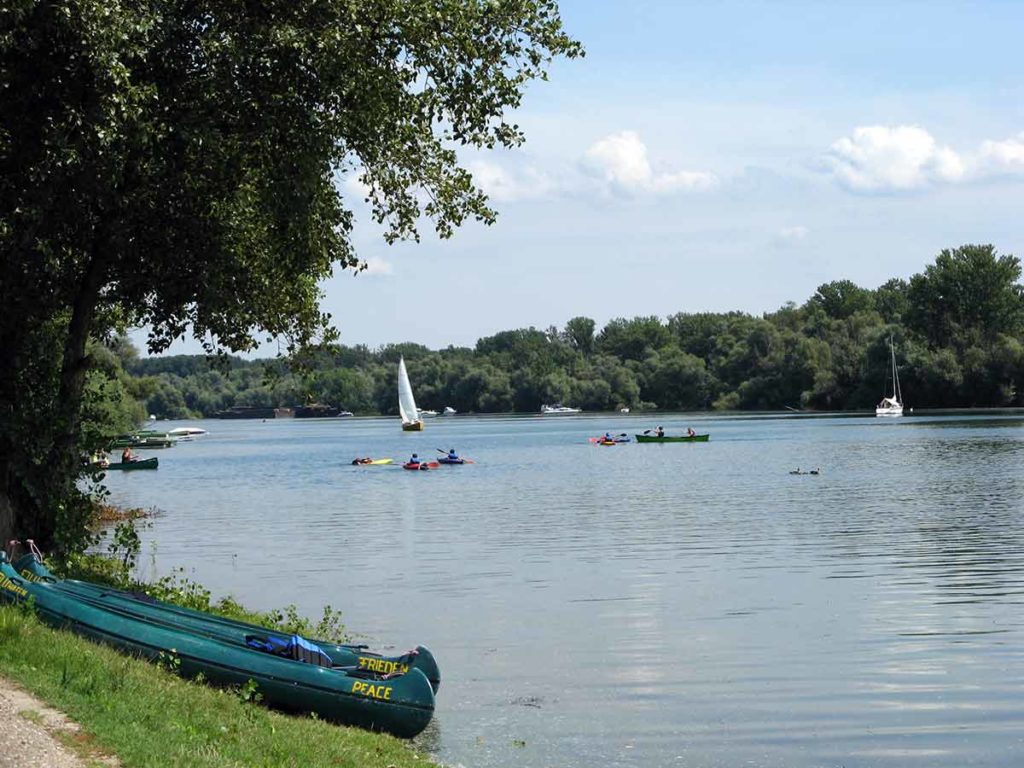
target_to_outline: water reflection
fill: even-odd
[[[758,416],[657,418],[668,427],[712,432],[709,444],[594,447],[585,438],[608,430],[633,434],[651,426],[645,417],[437,419],[422,435],[398,433],[392,420],[207,423],[210,437],[166,452],[158,472],[110,478],[116,500],[167,510],[146,533],[160,568],[183,564],[202,582],[263,608],[294,602],[313,615],[326,603],[342,608],[349,626],[378,643],[431,645],[446,676],[435,723],[417,742],[445,762],[477,766],[568,766],[572,765],[941,766],[1022,764],[1022,631],[1019,607],[1024,586],[1021,459],[1024,420],[1016,416],[932,415],[892,420]],[[349,465],[352,456],[426,454],[451,444],[478,464],[424,473]],[[797,467],[822,467],[821,475],[789,475]]]

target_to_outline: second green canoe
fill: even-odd
[[[690,436],[662,436],[637,434],[635,436],[637,443],[666,443],[709,442],[709,434],[701,434]]]

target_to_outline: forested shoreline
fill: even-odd
[[[330,345],[289,359],[251,360],[233,357],[217,361],[200,355],[140,358],[122,341],[115,349],[130,377],[130,388],[152,414],[160,418],[208,417],[234,406],[284,407],[312,403],[335,405],[360,415],[396,413],[396,364],[404,355],[419,405],[437,410],[449,405],[461,413],[536,412],[542,403],[562,403],[589,410],[640,409],[679,410],[866,409],[878,403],[889,380],[889,340],[891,336],[908,407],[1001,407],[1024,405],[1019,383],[1024,373],[1024,297],[1019,260],[987,246],[969,245],[942,251],[924,271],[906,280],[895,278],[872,290],[844,279],[824,284],[800,306],[792,303],[758,317],[744,312],[679,312],[664,319],[655,316],[614,319],[599,330],[590,318],[574,317],[562,328],[508,330],[479,340],[474,348],[452,347],[435,351],[411,342],[379,347]]]

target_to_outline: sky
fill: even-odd
[[[428,226],[420,244],[384,244],[352,184],[340,184],[358,217],[354,241],[369,269],[357,275],[340,271],[324,284],[324,309],[332,314],[343,344],[379,345],[409,341],[435,348],[472,345],[481,337],[514,328],[559,326],[577,315],[592,317],[600,327],[612,318],[736,309],[757,314],[807,300],[821,283],[847,278],[866,288],[921,272],[940,250],[968,243],[993,243],[998,251],[1024,257],[1024,135],[1024,3],[870,2],[611,2],[564,0],[560,4],[566,30],[586,48],[586,58],[553,63],[549,81],[529,84],[521,107],[512,117],[527,133],[522,148],[461,156],[500,213],[495,225],[467,224],[446,242],[433,237]],[[175,344],[170,353],[200,352],[198,343]],[[278,346],[266,345],[256,355],[274,354]]]

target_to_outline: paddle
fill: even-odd
[[[463,458],[462,461],[465,464],[472,464],[475,462],[469,459]],[[442,449],[436,448],[438,452],[443,454],[448,455],[448,451]]]

